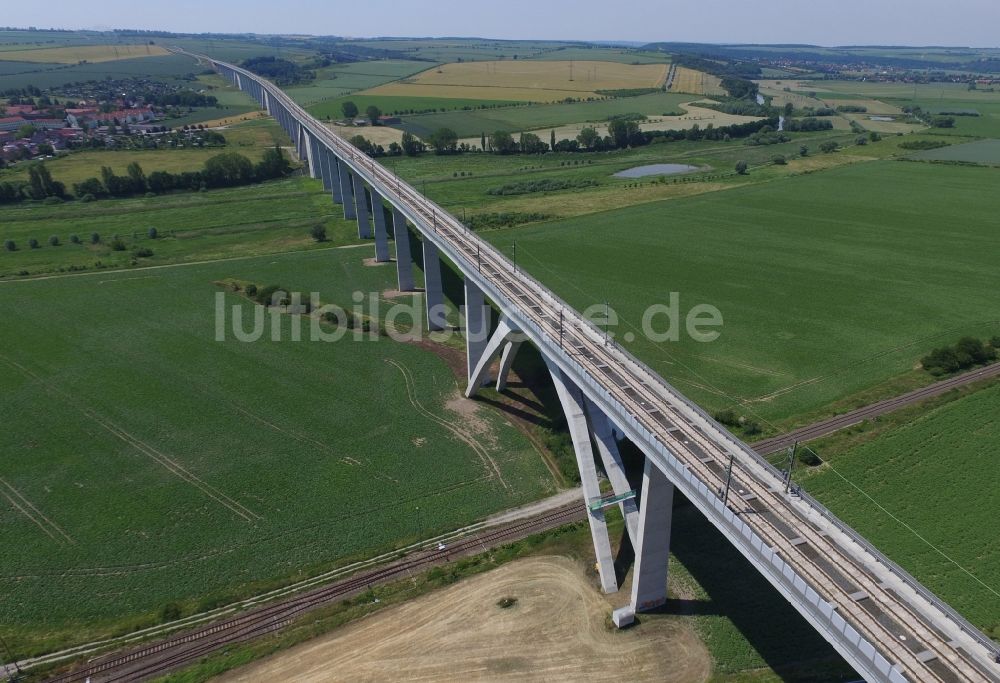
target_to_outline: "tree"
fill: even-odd
[[[342,103],[341,108],[345,118],[352,120],[358,115],[358,108],[353,101],[346,101]]]
[[[609,134],[613,141],[614,146],[618,148],[624,148],[630,146],[633,142],[637,142],[639,127],[637,121],[633,120],[616,119],[610,122],[608,130]]]
[[[455,153],[458,141],[458,137],[455,131],[446,127],[442,127],[433,132],[429,137],[429,141],[438,155]]]
[[[839,143],[835,141],[828,141],[820,144],[820,150],[824,153],[831,153],[835,151],[839,148]]]
[[[808,146],[804,145],[801,145],[799,149],[799,153],[801,157],[805,157],[808,156],[809,150]]]
[[[550,133],[550,149],[554,150],[556,146],[556,136],[555,131],[553,128]]]
[[[368,156],[375,156],[375,147],[368,139],[361,135],[355,135],[348,140],[351,144]]]
[[[538,154],[543,153],[548,150],[548,146],[536,135],[531,133],[521,133],[519,146],[522,153],[529,154]]]
[[[254,166],[248,158],[238,153],[223,153],[212,157],[206,160],[202,174],[205,184],[209,187],[226,187],[247,184],[254,178]]]
[[[325,242],[327,238],[325,225],[320,224],[316,224],[311,228],[310,233],[311,237],[317,242]]]
[[[49,245],[55,247],[60,245],[60,238],[56,235],[52,235],[48,240]]]
[[[92,232],[90,236],[90,240],[91,244],[99,244],[101,240],[99,233],[95,232]]]
[[[38,249],[39,247],[39,243],[37,239],[35,238],[29,238],[28,241],[29,248],[34,249]]]
[[[508,133],[504,131],[496,131],[490,135],[489,142],[491,148],[494,153],[503,154],[509,154],[515,151],[516,145],[512,136]]]
[[[150,226],[147,231],[147,234],[150,239],[158,239],[158,231],[156,227]]]
[[[773,164],[778,165],[786,165],[788,160],[782,155],[775,155],[772,160]]]
[[[416,156],[424,151],[424,144],[409,132],[404,132],[401,139],[401,146],[404,153],[408,156]]]
[[[400,144],[396,142],[391,142],[388,147],[388,154],[391,156],[400,156],[402,153],[402,148]]]
[[[30,138],[37,132],[37,128],[31,124],[26,124],[19,127],[15,135],[16,139],[21,139]]]
[[[265,180],[283,177],[291,171],[291,164],[280,147],[276,144],[273,148],[267,150],[255,168],[255,175],[258,180]]]
[[[79,236],[76,234],[72,234],[69,239],[72,244],[81,244],[81,240]]]
[[[486,136],[485,132],[481,132],[481,149],[482,151],[486,151]]]
[[[748,164],[745,160],[741,160],[736,163],[735,168],[736,172],[740,175],[744,175],[748,174]]]
[[[381,110],[377,106],[373,105],[369,105],[365,110],[366,116],[369,120],[373,126],[378,124],[381,114]]]
[[[592,150],[600,139],[600,137],[595,128],[591,127],[586,127],[581,130],[576,139],[582,147]]]
[[[10,239],[4,240],[4,246],[5,250],[11,252],[16,251],[17,247],[15,242]]]
[[[784,105],[784,115],[786,118],[792,116],[794,111],[794,106],[790,101]]]
[[[135,194],[140,194],[146,192],[148,188],[146,176],[139,163],[133,160],[127,167],[127,171],[131,192]]]

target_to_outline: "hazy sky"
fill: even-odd
[[[170,0],[158,2],[137,2],[133,0],[102,0],[88,3],[75,0],[58,0],[46,3],[9,2],[0,17],[2,25],[72,28],[135,28],[193,32],[303,33],[352,36],[478,36],[497,38],[768,43],[950,45],[983,47],[1000,45],[1000,3],[995,0],[863,0],[751,2],[747,0],[713,0],[704,3],[655,0],[629,0],[621,3],[604,0],[340,0]]]

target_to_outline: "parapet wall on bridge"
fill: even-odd
[[[489,343],[468,340],[469,396],[478,390],[493,354],[502,352],[500,389],[519,345],[515,333],[537,346],[548,363],[568,417],[590,511],[591,528],[604,590],[617,590],[602,507],[595,503],[596,478],[594,444],[615,489],[637,555],[631,607],[615,614],[616,621],[627,622],[635,611],[657,606],[666,599],[666,554],[669,549],[669,505],[662,505],[676,486],[851,665],[869,681],[1000,681],[999,647],[811,497],[786,493],[782,474],[652,371],[528,274],[434,203],[313,118],[273,84],[241,68],[203,57],[239,88],[249,93],[286,129],[313,178],[321,178],[333,201],[344,204],[345,218],[357,218],[360,238],[374,235],[377,261],[389,261],[383,201],[391,205],[400,290],[413,289],[412,262],[408,245],[408,222],[423,240],[428,325],[443,326],[439,257],[447,257],[466,279],[466,326],[490,330],[490,309],[482,303],[492,300],[504,317]],[[642,495],[624,491],[616,443],[601,433],[605,422],[634,442],[647,457]],[[720,492],[727,464],[732,474],[733,497]]]

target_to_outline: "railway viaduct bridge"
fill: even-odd
[[[630,624],[636,613],[657,608],[665,602],[673,494],[676,487],[867,681],[1000,682],[1000,649],[992,641],[807,494],[788,490],[783,475],[659,376],[611,340],[562,300],[448,213],[311,116],[272,83],[238,66],[191,54],[208,63],[234,85],[251,96],[287,131],[311,176],[320,179],[346,217],[357,220],[360,238],[374,238],[376,261],[390,262],[389,229],[393,232],[399,290],[414,290],[410,226],[419,237],[423,253],[427,321],[430,329],[441,329],[445,323],[439,259],[448,258],[463,278],[469,397],[485,384],[496,356],[500,358],[496,387],[503,390],[514,357],[523,342],[534,344],[545,359],[567,418],[578,463],[602,588],[607,592],[618,591],[604,509],[619,505],[635,550],[630,605],[613,613],[616,625]],[[617,447],[616,434],[628,437],[646,455],[641,490],[631,492]],[[615,496],[602,496],[598,487],[597,461],[609,478]],[[495,326],[489,301],[501,312]]]

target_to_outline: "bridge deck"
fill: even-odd
[[[898,670],[876,673],[881,680],[900,680],[899,671],[910,681],[971,682],[1000,681],[1000,669],[993,664],[990,642],[927,591],[817,505],[785,492],[777,472],[659,377],[614,343],[604,339],[603,334],[534,279],[524,273],[498,251],[405,182],[315,120],[275,86],[243,69],[219,62],[213,63],[258,83],[268,93],[272,106],[279,104],[393,204],[405,212],[425,237],[443,246],[466,276],[479,279],[504,300],[495,303],[515,308],[519,317],[529,323],[525,330],[535,342],[560,351],[560,362],[569,364],[616,403],[616,415],[641,428],[690,475],[713,493],[725,487],[726,469],[731,457],[734,463],[728,512],[737,517],[763,544],[795,572],[790,579],[802,592],[809,586],[868,643],[837,643],[829,631],[823,634],[843,653],[857,649],[864,654],[869,643]],[[704,510],[704,501],[694,500]]]

